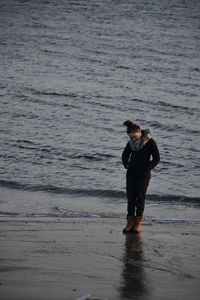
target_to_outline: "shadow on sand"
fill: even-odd
[[[119,289],[120,295],[120,299],[134,299],[145,296],[147,297],[149,295],[148,280],[143,267],[144,257],[142,245],[142,240],[140,234],[130,233],[125,235],[125,249],[123,257],[123,267],[121,277],[121,284]]]

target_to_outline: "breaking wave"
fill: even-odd
[[[119,200],[126,201],[126,196],[125,191],[121,190],[101,189],[90,189],[70,188],[61,186],[45,185],[31,185],[19,183],[15,181],[0,180],[0,186],[12,189],[30,191],[34,192],[39,191],[47,193],[60,194],[73,195],[90,197],[105,198],[113,199],[113,203],[114,201]],[[200,207],[200,198],[196,197],[188,197],[181,195],[173,195],[151,194],[146,196],[147,200],[154,202],[162,202],[174,204],[179,203],[198,206]]]

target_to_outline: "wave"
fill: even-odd
[[[106,218],[113,219],[123,219],[124,221],[124,214],[116,213],[106,213],[102,212],[98,213],[89,212],[85,211],[71,210],[60,208],[56,206],[57,207],[54,207],[52,212],[44,213],[32,213],[14,212],[10,212],[0,211],[0,216],[3,217],[15,217],[36,218],[58,218],[56,219],[63,218],[87,218],[92,219],[96,218],[103,219],[101,218],[108,219]],[[155,217],[151,216],[145,216],[143,220],[143,224],[146,225],[153,223],[158,223],[163,224],[161,223],[178,224],[200,224],[200,219],[178,218]]]
[[[20,143],[33,144],[35,144],[33,142],[28,140],[19,139],[15,142]]]
[[[116,156],[109,153],[102,153],[96,152],[89,154],[91,153],[85,154],[87,153],[76,153],[72,152],[72,153],[67,152],[61,148],[57,148],[49,145],[44,145],[36,143],[34,143],[28,140],[18,140],[12,144],[11,147],[16,148],[31,150],[35,150],[44,153],[48,153],[54,155],[56,155],[57,160],[65,160],[68,158],[77,160],[82,159],[89,161],[103,161],[111,159],[116,157]]]
[[[126,199],[126,195],[125,191],[120,190],[102,189],[88,189],[70,188],[61,186],[47,185],[31,185],[27,184],[19,183],[15,181],[4,180],[0,180],[0,186],[12,189],[21,190],[25,190],[34,192],[39,191],[48,193],[73,195],[82,196],[102,198],[108,198],[116,200],[125,201]],[[146,196],[147,201],[158,202],[164,202],[168,204],[180,203],[188,205],[192,204],[200,207],[200,197],[188,197],[183,195],[157,194],[150,194]]]
[[[61,104],[55,101],[50,101],[52,100],[50,99],[54,100],[55,97],[59,97],[65,99],[67,98],[73,100],[76,98],[82,99],[85,96],[77,94],[69,92],[70,93],[62,93],[50,91],[42,91],[31,89],[27,89],[27,92],[29,93],[21,92],[16,94],[15,97],[17,97],[21,99],[22,101],[27,102],[27,100],[30,104],[30,102],[39,104],[40,105],[55,107],[60,106],[72,108],[77,108],[77,104],[76,106],[74,101],[74,103],[66,104]],[[31,93],[31,95],[27,94],[30,93]],[[37,117],[39,116],[34,116]]]
[[[179,132],[184,134],[188,134],[199,135],[199,130],[194,130],[191,128],[186,127],[188,126],[176,125],[175,129],[174,126],[173,124],[164,124],[158,121],[154,120],[155,121],[151,121],[147,122],[148,126],[154,128],[161,129],[159,130],[164,130],[168,132],[174,132],[172,131],[176,130],[176,132]]]
[[[99,161],[103,160],[104,161],[106,159],[112,158],[116,157],[110,154],[95,153],[93,154],[72,154],[68,156],[73,159],[78,159],[82,158],[86,160],[92,160]]]
[[[33,89],[28,89],[28,90],[33,93],[32,94],[44,96],[56,96],[61,97],[78,98],[79,96],[79,95],[75,93],[71,92],[59,92],[48,90],[50,91],[44,90],[39,90],[35,89],[31,88]]]
[[[110,190],[92,189],[94,190],[88,189],[76,189],[58,186],[48,185],[37,185],[33,186],[33,185],[19,183],[14,181],[6,180],[0,180],[0,186],[9,188],[14,189],[20,190],[39,191],[48,192],[58,194],[67,194],[85,196],[107,197],[112,198],[121,198],[125,197],[125,193],[123,191],[115,190]]]
[[[188,115],[188,113],[193,114],[198,110],[198,108],[188,107],[189,106],[180,105],[172,103],[168,103],[164,101],[160,100],[158,100],[156,101],[156,105],[160,111],[160,109],[161,109],[165,111],[167,110],[172,111],[177,110],[184,113],[186,112]],[[151,105],[152,101],[153,100],[149,100],[138,98],[134,98],[133,97],[132,102],[143,103],[150,105]]]

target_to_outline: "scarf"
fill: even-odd
[[[148,129],[143,131],[142,130],[142,134],[141,138],[135,141],[134,142],[131,138],[129,141],[129,143],[131,147],[132,151],[137,151],[142,149],[145,145],[152,137],[151,131]]]

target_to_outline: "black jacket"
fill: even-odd
[[[157,147],[156,142],[151,138],[144,146],[143,148],[137,151],[133,151],[131,148],[130,143],[128,142],[122,154],[122,161],[125,168],[132,174],[138,175],[142,175],[149,174],[152,169],[159,163],[160,159],[159,151]],[[151,155],[153,159],[151,161]]]

